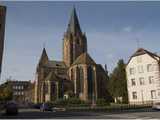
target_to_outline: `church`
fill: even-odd
[[[68,26],[63,38],[63,59],[62,61],[50,60],[48,56],[45,48],[44,47],[36,70],[35,98],[35,103],[49,102],[54,101],[58,99],[67,99],[70,97],[76,97],[84,101],[92,102],[92,103],[101,98],[107,99],[107,70],[104,69],[101,64],[96,64],[96,63],[89,54],[87,48],[87,39],[86,34],[82,32],[79,22],[75,7],[71,10],[71,14]]]

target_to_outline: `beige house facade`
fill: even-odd
[[[157,55],[142,48],[140,48],[131,56],[126,67],[127,79],[128,95],[130,105],[131,104],[147,104],[160,101],[160,62],[160,57]]]

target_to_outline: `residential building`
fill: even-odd
[[[144,49],[143,48],[139,48],[130,58],[126,66],[127,82],[128,93],[129,103],[132,104],[144,104],[156,102],[160,101],[160,62],[160,58],[158,55]]]
[[[12,90],[13,94],[13,100],[19,103],[23,103],[21,104],[28,102],[28,96],[29,98],[28,94],[25,93],[28,93],[29,90],[31,85],[31,81],[20,81],[14,80],[10,80],[4,83],[5,86],[9,86]]]
[[[35,80],[34,82],[30,82],[28,88],[25,92],[24,95],[25,93],[25,102],[30,103],[34,103],[35,97]]]

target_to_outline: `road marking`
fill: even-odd
[[[144,116],[138,116],[126,114],[112,114],[108,115],[102,115],[100,116],[107,117],[114,117],[112,118],[116,117],[114,118],[125,119],[154,119],[154,117]]]

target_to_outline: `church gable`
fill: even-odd
[[[89,54],[85,52],[86,53],[81,54],[75,61],[72,65],[83,64],[91,65],[95,65],[96,64],[94,60],[91,58]]]
[[[51,71],[46,78],[45,81],[58,81],[58,79],[56,75],[53,71]]]

